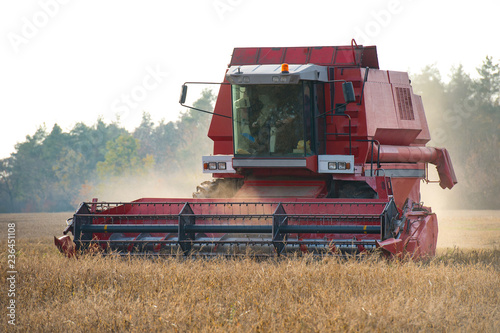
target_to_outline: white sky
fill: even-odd
[[[348,45],[354,36],[359,44],[377,45],[380,67],[384,69],[418,72],[426,65],[436,64],[445,79],[450,67],[461,63],[471,75],[488,54],[497,62],[500,58],[500,44],[498,40],[499,2],[480,0],[472,2],[415,0],[301,1],[225,0],[143,1],[121,0],[98,1],[94,0],[25,0],[21,1],[2,1],[0,5],[0,110],[0,158],[8,157],[17,142],[22,142],[44,123],[49,131],[56,122],[67,132],[82,121],[92,126],[100,115],[108,123],[116,119],[116,112],[121,113],[121,124],[130,130],[139,125],[143,110],[149,112],[155,122],[176,120],[182,108],[177,104],[181,85],[185,81],[222,81],[233,47],[256,46],[315,46]]]

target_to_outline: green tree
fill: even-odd
[[[107,151],[105,155],[105,160],[97,163],[97,170],[99,175],[104,178],[110,176],[132,175],[146,172],[154,163],[154,159],[152,155],[148,155],[144,158],[140,158],[139,154],[140,146],[139,140],[134,138],[129,134],[125,134],[119,136],[116,140],[110,141],[106,144]]]
[[[115,124],[107,125],[99,118],[95,125],[90,127],[80,123],[76,125],[71,132],[65,133],[56,123],[49,134],[44,126],[39,127],[32,136],[28,135],[25,141],[16,145],[14,153],[7,159],[2,160],[0,164],[0,212],[27,211],[47,211],[72,210],[75,205],[74,201],[83,187],[96,178],[96,166],[99,161],[104,161],[106,152],[106,142],[115,139],[126,131]]]
[[[500,136],[500,107],[499,103],[500,85],[500,65],[494,63],[491,57],[486,57],[481,67],[477,68],[479,78],[472,81],[473,95],[465,101],[464,108],[470,116],[466,121],[465,131],[460,135],[463,146],[461,153],[466,175],[464,181],[467,190],[468,202],[475,208],[498,208],[498,198],[500,194],[500,171],[498,167],[500,163]]]
[[[12,158],[6,158],[1,160],[0,161],[0,213],[4,213],[14,211],[16,210],[16,204],[14,198],[14,190],[12,180]]]
[[[212,142],[207,136],[209,126],[211,117],[205,113],[192,110],[188,110],[182,113],[178,121],[165,123],[167,122],[162,121],[155,127],[149,114],[144,113],[140,126],[135,129],[133,136],[140,141],[139,155],[143,158],[149,154],[154,156],[155,162],[155,168],[159,173],[168,174],[179,172],[198,172],[201,161],[201,156],[212,153]],[[209,90],[204,90],[200,98],[193,103],[193,106],[208,111],[212,111],[214,102],[217,97]]]
[[[204,113],[192,109],[182,114],[177,126],[182,141],[179,146],[178,153],[177,152],[179,160],[189,162],[188,166],[194,165],[198,170],[201,163],[201,156],[212,153],[213,142],[207,136],[210,123],[211,117]],[[216,98],[212,91],[206,89],[202,91],[202,96],[192,104],[193,106],[200,109],[208,111],[213,111],[213,104]]]
[[[165,172],[168,171],[172,171],[172,167],[176,170],[181,170],[180,164],[177,163],[176,154],[179,148],[182,136],[177,127],[176,123],[172,122],[168,122],[166,123],[162,120],[153,130],[151,138],[155,159],[157,162],[157,170]]]
[[[486,57],[481,67],[477,68],[480,77],[475,83],[475,96],[481,103],[482,108],[488,113],[495,114],[497,118],[500,105],[500,64],[493,63],[492,57]]]
[[[133,137],[139,140],[140,144],[140,147],[138,152],[141,157],[144,157],[148,155],[155,155],[156,151],[155,143],[152,139],[153,134],[154,130],[154,123],[151,119],[151,115],[145,111],[142,116],[142,120],[140,125],[135,129],[133,133]]]
[[[432,139],[431,144],[440,146],[450,138],[445,126],[441,126],[444,122],[445,117],[443,117],[447,107],[446,104],[445,87],[438,69],[434,65],[424,67],[421,72],[415,75],[412,75],[412,85],[415,93],[421,95],[422,97],[426,112],[426,116],[431,134]]]
[[[66,136],[62,131],[60,127],[56,124],[49,135],[44,127],[40,127],[33,136],[27,136],[25,142],[16,145],[16,151],[11,157],[11,166],[10,181],[14,193],[13,197],[17,207],[24,211],[48,211],[57,210],[67,206],[59,200],[61,193],[57,184],[57,179],[53,167],[54,162],[60,159],[65,142]]]

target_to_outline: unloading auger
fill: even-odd
[[[70,257],[78,251],[96,248],[106,253],[169,255],[175,254],[226,255],[248,254],[273,256],[294,253],[359,253],[379,248],[389,256],[409,255],[418,258],[435,255],[438,228],[436,215],[420,202],[420,182],[427,179],[427,163],[436,165],[442,188],[452,188],[457,182],[448,152],[444,149],[425,147],[430,138],[421,98],[413,93],[407,73],[379,69],[376,46],[358,46],[353,40],[350,46],[269,48],[235,48],[219,92],[208,134],[214,142],[213,155],[202,157],[202,171],[213,175],[213,181],[201,184],[191,199],[144,198],[128,203],[91,201],[82,203],[68,223],[63,237],[55,238],[56,246]],[[188,85],[201,82],[186,82],[182,88],[180,103],[185,106]]]

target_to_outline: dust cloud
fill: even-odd
[[[192,194],[196,191],[196,186],[203,182],[212,179],[211,175],[200,172],[196,172],[181,171],[169,174],[164,174],[157,171],[152,171],[143,175],[126,176],[109,178],[93,186],[89,186],[81,192],[78,198],[78,203],[85,201],[89,201],[93,198],[98,198],[99,201],[116,202],[126,202],[136,200],[142,198],[192,198]]]
[[[424,204],[424,206],[431,207],[433,212],[436,213],[438,220],[438,248],[459,248],[463,249],[496,248],[500,247],[500,210],[470,210],[460,209],[460,205],[463,204],[466,193],[466,188],[463,178],[460,184],[461,177],[465,177],[462,168],[459,167],[454,169],[460,182],[450,190],[441,188],[438,183],[421,184],[421,200]],[[429,179],[434,180],[439,179],[436,171],[434,167],[429,164]]]

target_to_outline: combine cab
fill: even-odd
[[[427,163],[436,165],[442,187],[451,189],[457,182],[447,150],[425,146],[430,137],[421,98],[413,93],[407,73],[379,69],[376,48],[358,46],[353,41],[352,46],[271,48],[236,48],[220,88],[208,135],[214,142],[214,154],[202,158],[202,171],[213,174],[213,181],[200,185],[191,199],[140,199],[130,203],[90,202],[82,203],[63,233],[72,232],[73,242],[68,235],[55,240],[57,246],[68,255],[93,247],[116,253],[171,255],[177,253],[212,255],[228,254],[277,255],[299,252],[326,253],[357,253],[379,248],[389,256],[411,255],[417,258],[435,255],[437,239],[437,219],[430,209],[420,204],[420,182],[427,179]],[[184,106],[189,85],[200,82],[183,84],[180,102]]]

